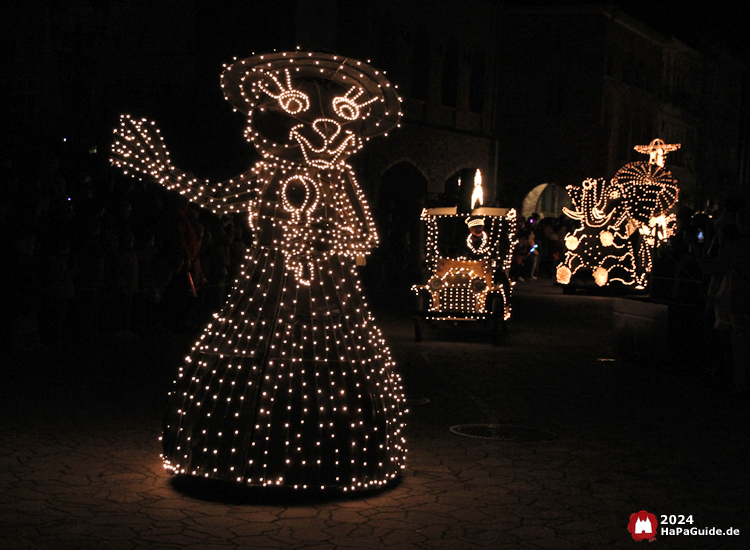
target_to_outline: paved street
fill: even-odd
[[[486,548],[559,549],[635,548],[626,527],[631,514],[644,509],[657,515],[693,516],[693,527],[740,528],[740,536],[656,536],[660,548],[750,548],[749,402],[730,398],[727,388],[697,372],[686,372],[676,363],[645,367],[615,357],[612,347],[612,298],[580,295],[565,296],[547,280],[517,284],[510,327],[502,347],[492,347],[489,332],[474,324],[426,330],[425,342],[414,343],[412,322],[407,310],[375,305],[376,314],[403,375],[410,403],[407,468],[399,484],[386,491],[353,499],[311,500],[188,484],[173,486],[159,459],[160,420],[173,370],[192,339],[151,335],[137,342],[71,346],[63,358],[53,353],[22,357],[5,366],[0,442],[0,549],[250,548],[255,549],[475,549]],[[454,434],[449,428],[469,424],[491,424],[487,439]],[[496,439],[509,424],[522,438],[516,441]]]

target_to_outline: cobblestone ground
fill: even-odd
[[[414,343],[410,316],[393,308],[381,308],[379,320],[403,374],[410,402],[408,466],[399,484],[386,491],[354,499],[304,499],[171,483],[159,460],[160,418],[173,368],[190,340],[151,336],[134,343],[72,347],[70,351],[21,357],[6,367],[0,441],[0,549],[42,548],[55,550],[156,548],[349,549],[460,549],[501,548],[544,549],[633,548],[636,544],[625,529],[630,515],[642,509],[660,515],[693,515],[694,527],[740,528],[736,537],[657,536],[658,545],[673,548],[748,548],[750,539],[748,466],[750,403],[729,398],[725,388],[694,372],[683,372],[678,365],[639,366],[612,356],[612,298],[564,295],[547,281],[536,281],[517,287],[513,317],[503,347],[491,347],[489,334],[477,325],[430,329],[423,343]],[[512,441],[459,436],[450,427],[477,423],[524,426],[553,432],[553,439]]]

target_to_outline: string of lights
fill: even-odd
[[[566,215],[580,223],[579,227],[567,235],[564,241],[567,251],[563,262],[557,267],[556,278],[560,284],[569,285],[576,274],[590,274],[599,287],[615,282],[641,290],[648,286],[648,276],[651,271],[653,250],[673,234],[676,223],[675,215],[670,212],[678,200],[678,185],[671,173],[663,168],[667,153],[678,149],[681,144],[667,144],[656,138],[649,145],[635,146],[636,151],[649,155],[649,160],[630,163],[619,170],[609,182],[603,179],[586,179],[579,185],[568,185],[567,189],[575,208],[563,209]]]
[[[499,314],[503,320],[509,319],[511,314],[511,287],[506,278],[500,275],[510,269],[513,245],[515,241],[516,210],[512,209],[488,208],[482,207],[481,175],[475,178],[474,196],[480,199],[470,214],[458,214],[456,207],[424,209],[421,216],[426,226],[426,263],[431,275],[426,284],[412,286],[414,293],[427,292],[430,297],[426,313],[430,319],[437,320],[453,319],[472,320],[486,319],[490,315]],[[450,251],[445,242],[461,226],[465,226],[466,236],[463,249]],[[497,295],[502,298],[503,311],[491,311],[492,297]]]
[[[406,411],[402,385],[389,350],[369,311],[355,269],[356,258],[367,254],[378,243],[374,222],[353,170],[345,161],[369,139],[399,126],[400,97],[384,75],[363,62],[327,54],[296,51],[255,56],[226,65],[221,80],[226,99],[249,119],[245,136],[264,157],[248,173],[215,185],[173,168],[160,131],[153,122],[123,116],[113,142],[111,160],[124,171],[156,181],[217,214],[246,213],[255,236],[226,304],[206,327],[181,365],[171,391],[162,440],[164,465],[170,472],[233,481],[249,485],[352,491],[381,487],[394,479],[405,466],[404,416]]]

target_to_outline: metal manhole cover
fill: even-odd
[[[507,441],[528,442],[550,440],[557,437],[555,433],[542,429],[533,427],[507,424],[465,424],[451,427],[450,431],[458,435],[475,438],[483,439]]]

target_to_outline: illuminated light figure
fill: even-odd
[[[678,186],[670,172],[664,169],[666,154],[679,148],[680,144],[667,144],[656,138],[648,146],[636,146],[635,150],[650,155],[647,162],[633,162],[620,169],[609,183],[603,179],[587,179],[579,186],[569,185],[567,189],[576,209],[563,209],[566,215],[580,222],[580,226],[564,238],[567,251],[564,261],[557,267],[557,281],[565,285],[570,284],[576,274],[592,276],[597,285],[604,286],[614,282],[640,289],[646,288],[652,265],[652,250],[672,235],[675,227],[675,215],[669,213],[678,200]]]
[[[633,148],[638,152],[650,155],[649,156],[649,164],[655,165],[661,168],[664,168],[666,154],[674,151],[680,148],[680,144],[666,144],[663,140],[656,138],[648,145],[638,145]]]
[[[484,230],[485,223],[483,217],[468,217],[465,222],[469,230],[466,240],[467,247],[472,255],[481,256],[486,256],[489,251],[489,236]],[[480,240],[477,247],[475,245],[475,240]]]
[[[249,119],[245,135],[264,157],[250,172],[218,184],[198,180],[173,167],[155,124],[123,116],[113,144],[111,162],[128,172],[145,175],[218,214],[247,213],[255,236],[226,305],[205,329],[180,368],[170,395],[162,441],[164,467],[175,473],[233,481],[254,486],[280,486],[302,489],[356,491],[380,487],[396,478],[405,463],[403,390],[389,351],[366,306],[355,271],[355,259],[378,244],[374,223],[347,157],[358,151],[366,140],[395,128],[400,118],[400,97],[382,73],[359,61],[331,55],[298,51],[255,56],[235,62],[225,68],[221,80],[226,99]]]

